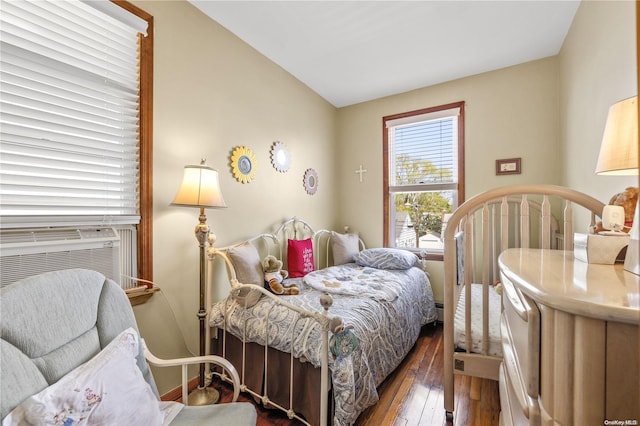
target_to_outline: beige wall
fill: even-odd
[[[339,194],[340,218],[360,233],[369,246],[381,246],[383,241],[382,117],[388,115],[459,101],[465,101],[465,190],[466,198],[493,187],[522,183],[540,183],[559,184],[561,175],[561,162],[557,152],[559,144],[559,128],[557,58],[553,57],[527,63],[341,109],[338,121],[338,140],[341,146],[337,171],[344,184],[345,191]],[[495,159],[522,157],[521,175],[495,176]],[[442,262],[428,262],[435,301],[444,302]],[[362,184],[354,171],[361,162],[368,171]]]
[[[637,71],[635,19],[635,5],[633,1],[582,1],[559,56],[559,64],[561,111],[561,134],[563,163],[561,184],[585,192],[605,202],[614,194],[621,191],[627,186],[638,186],[638,180],[634,177],[616,177],[598,176],[594,174],[597,157],[609,107],[617,101],[637,95]]]
[[[163,356],[173,356],[185,352],[182,334],[190,351],[197,352],[198,248],[192,233],[197,220],[197,210],[169,206],[179,186],[183,166],[207,158],[207,163],[220,171],[221,184],[228,209],[207,211],[210,226],[217,236],[217,245],[226,245],[264,230],[293,215],[308,219],[314,226],[341,229],[344,224],[359,232],[370,247],[382,245],[382,116],[462,100],[466,101],[466,198],[491,187],[521,183],[551,183],[568,185],[604,200],[633,180],[594,177],[593,170],[608,105],[636,93],[633,2],[582,2],[561,55],[337,110],[311,90],[184,1],[138,1],[134,3],[155,17],[154,160],[154,278],[164,294],[135,309],[140,328],[151,349]],[[257,177],[245,186],[235,181],[230,173],[229,156],[233,146],[247,145],[257,157]],[[290,172],[281,175],[270,166],[269,149],[274,140],[284,141],[293,156]],[[495,177],[495,158],[522,157],[522,175]],[[311,166],[319,173],[319,192],[314,196],[307,195],[302,188],[302,173]],[[154,372],[161,394],[178,385],[177,373]],[[442,302],[442,274],[439,262],[430,263],[436,298]],[[355,170],[361,165],[367,170],[361,184]],[[172,326],[174,314],[179,327]]]
[[[141,330],[152,350],[171,354],[170,348],[182,345],[181,331],[191,352],[198,353],[198,247],[193,233],[198,217],[197,209],[169,206],[178,189],[185,164],[197,164],[204,157],[209,165],[219,170],[221,187],[228,209],[207,211],[208,222],[216,235],[218,245],[227,245],[264,230],[293,215],[305,218],[318,227],[332,226],[336,202],[333,191],[337,184],[333,173],[336,109],[304,85],[185,1],[134,1],[137,5],[155,17],[154,137],[154,281],[161,287],[166,299],[153,296],[151,304],[135,308]],[[252,148],[257,160],[257,174],[255,180],[245,185],[234,180],[229,167],[231,150],[240,144]],[[280,174],[270,165],[269,149],[275,140],[285,143],[292,156],[291,170]],[[306,194],[302,185],[303,172],[311,166],[320,174],[318,192],[313,196]],[[155,327],[158,309],[165,317],[171,315],[170,305],[179,324],[179,331],[173,333],[165,327]],[[159,390],[163,393],[179,384],[173,377],[165,378],[168,374],[155,372]]]
[[[340,109],[338,119],[338,141],[340,148],[338,152],[337,171],[345,189],[338,194],[340,217],[344,223],[361,232],[365,241],[371,246],[379,246],[383,243],[382,168],[382,116],[390,115],[465,100],[465,186],[466,198],[492,187],[522,183],[559,183],[561,162],[556,154],[559,140],[557,58],[552,57],[368,102]],[[522,175],[495,176],[495,159],[522,157]],[[354,172],[361,163],[368,170],[361,184]]]

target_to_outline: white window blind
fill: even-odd
[[[399,191],[416,190],[418,185],[424,190],[431,185],[437,185],[439,190],[456,189],[458,160],[457,149],[458,142],[457,131],[458,125],[457,120],[459,109],[455,108],[422,115],[407,117],[395,120],[389,120],[386,124],[389,132],[390,164],[390,191]]]
[[[98,222],[138,221],[139,212],[139,49],[138,36],[145,31],[147,23],[110,2],[52,1],[2,1],[0,19],[0,213],[3,219],[31,220],[35,217],[95,217]]]

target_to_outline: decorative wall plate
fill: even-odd
[[[275,141],[272,146],[271,151],[271,161],[274,168],[278,171],[283,173],[287,171],[290,167],[291,161],[291,157],[283,142]]]
[[[303,181],[305,190],[309,195],[313,195],[316,193],[318,185],[318,173],[312,168],[310,168],[305,171]]]
[[[240,146],[233,149],[231,156],[231,165],[233,176],[240,182],[244,184],[249,182],[255,178],[256,170],[256,163],[255,156],[251,149],[244,146]]]

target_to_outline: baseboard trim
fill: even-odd
[[[171,401],[182,402],[182,387],[181,385],[160,396],[162,401]],[[195,377],[188,382],[188,391],[190,392],[198,387],[199,378]]]

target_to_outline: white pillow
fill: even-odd
[[[254,284],[260,286],[264,286],[264,275],[258,251],[251,243],[246,242],[234,247],[228,249],[227,254],[234,268],[238,282],[242,284]],[[235,300],[243,307],[249,308],[255,305],[263,294],[258,290],[247,289],[246,286],[235,295]]]
[[[2,422],[2,426],[27,424],[42,425],[131,425],[135,424],[154,425],[163,425],[164,415],[161,411],[161,406],[150,386],[144,379],[136,363],[139,343],[136,331],[129,327],[119,335],[92,359],[76,368],[56,382],[39,393],[30,397],[13,410]]]
[[[359,250],[359,239],[358,234],[353,233],[347,234],[341,234],[331,230],[331,246],[333,255],[334,265],[340,265],[354,262],[354,256],[358,254]]]

